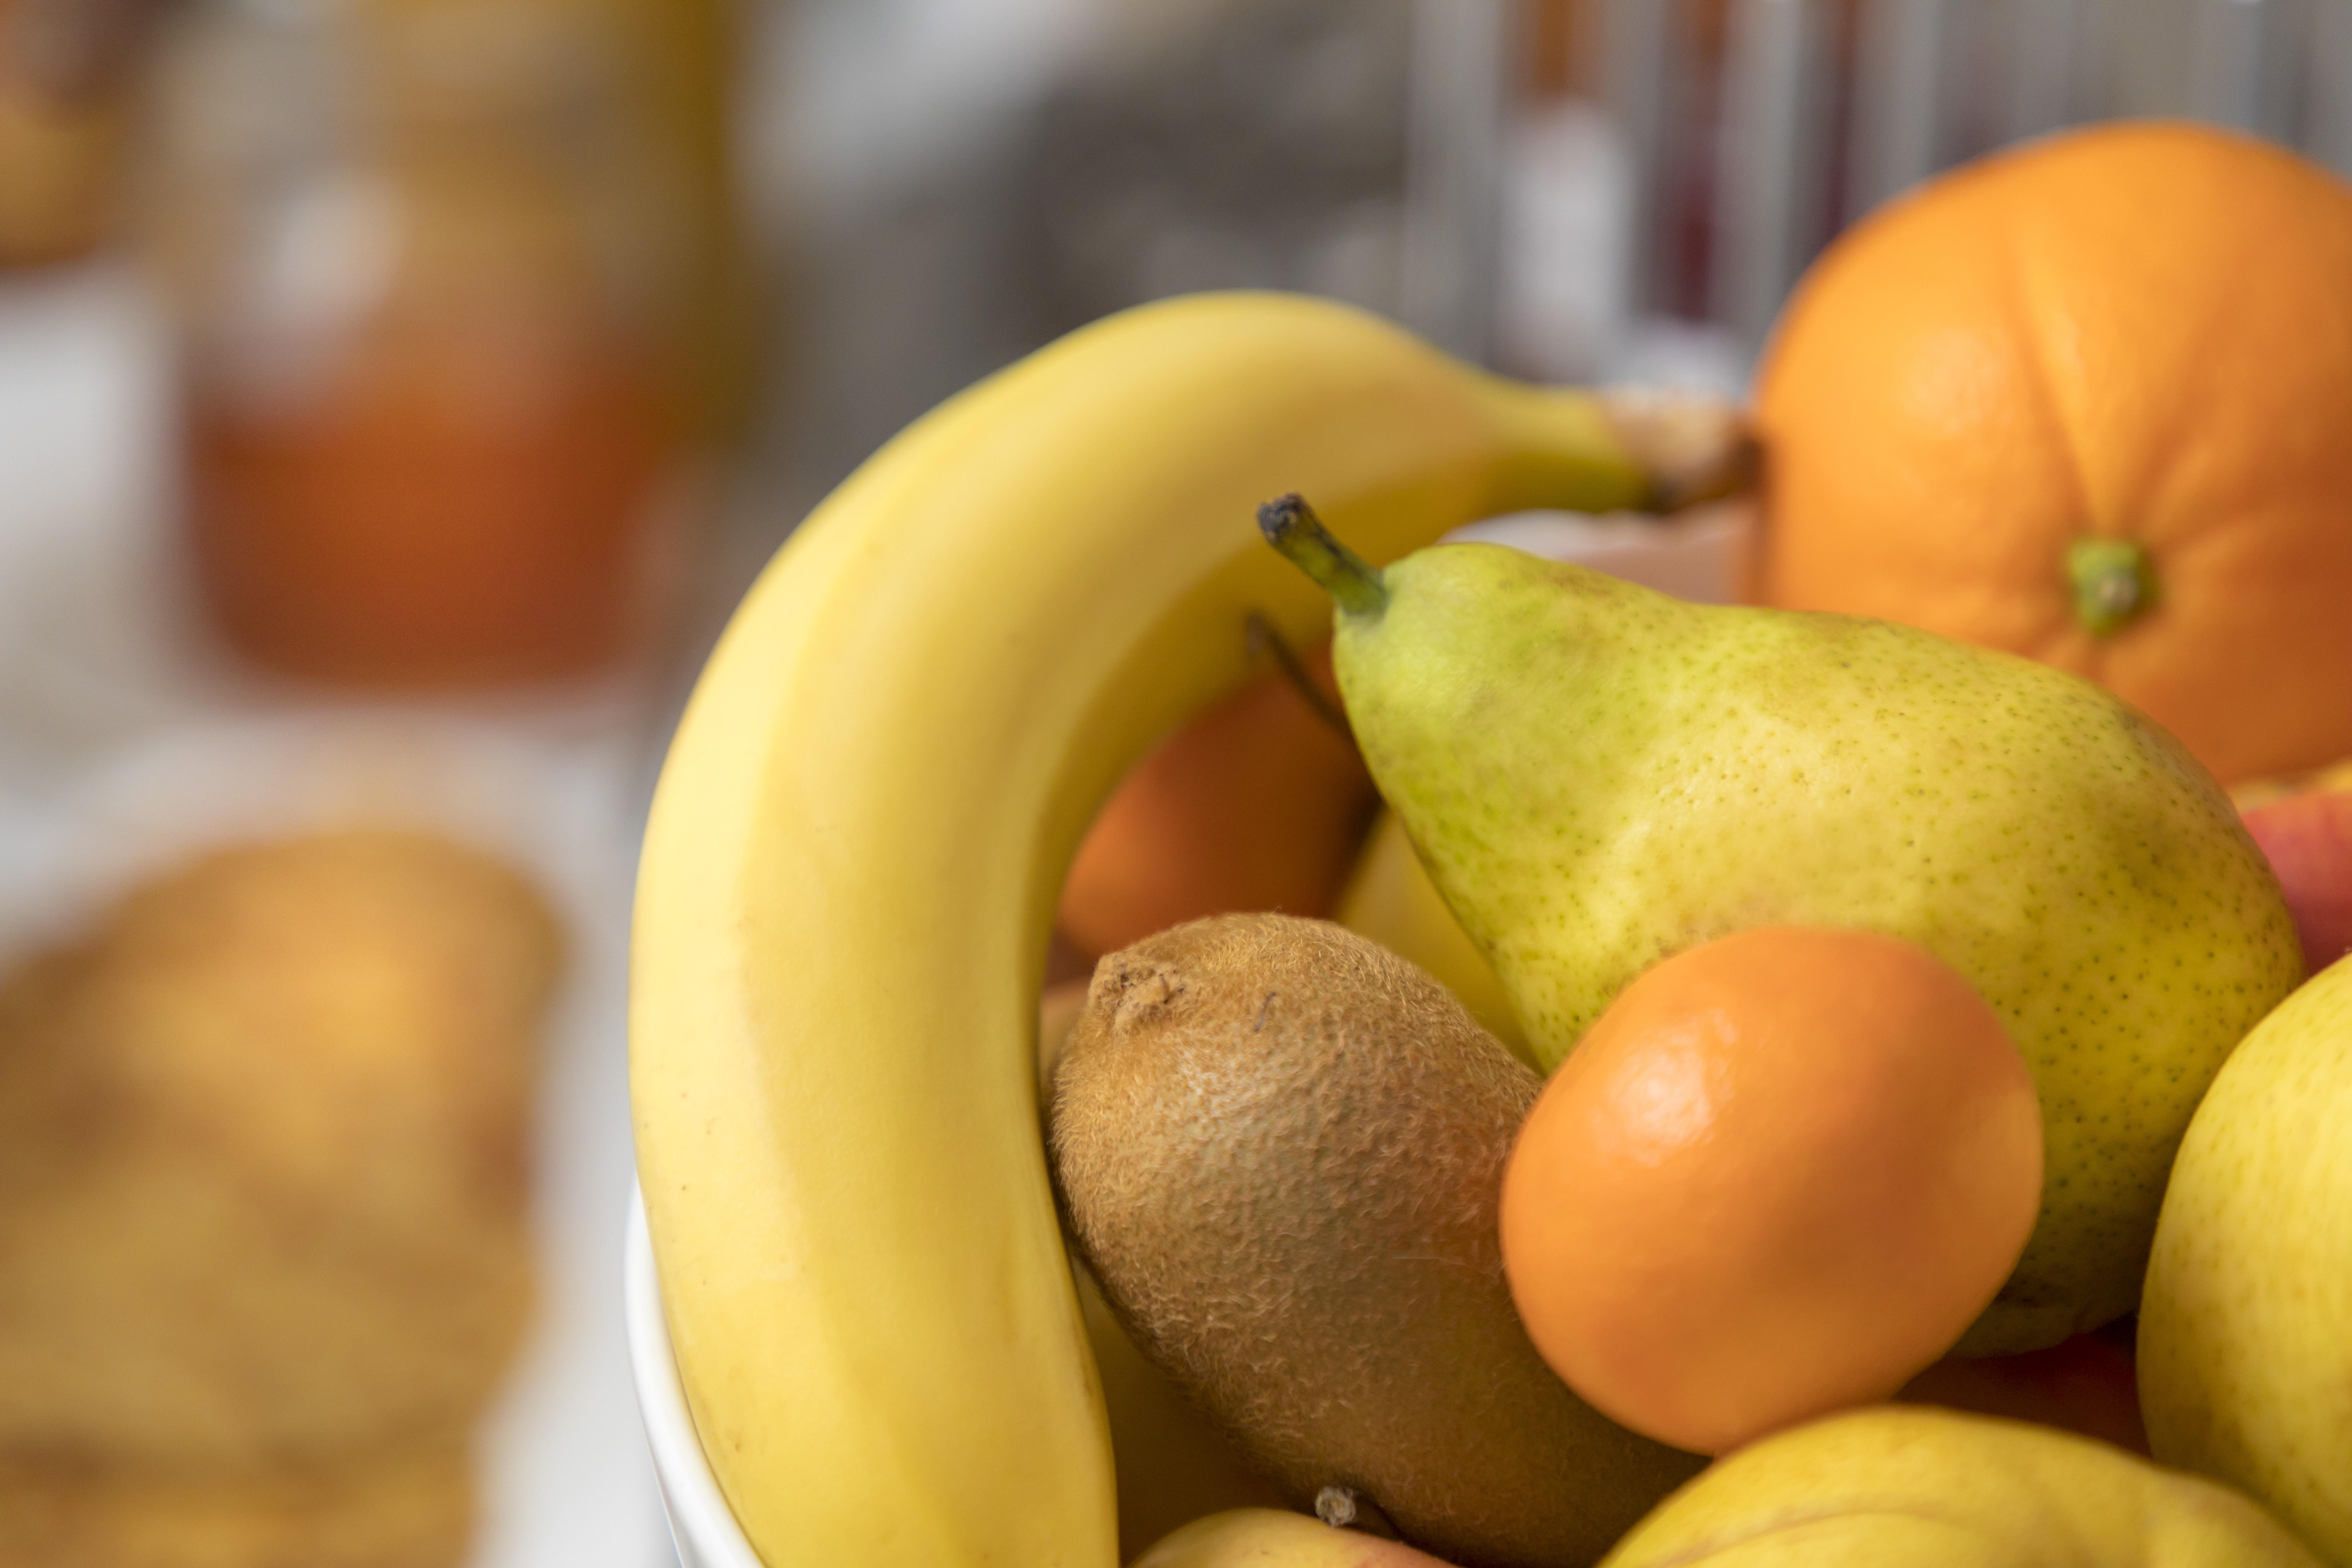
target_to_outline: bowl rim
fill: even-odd
[[[624,1283],[627,1335],[631,1371],[656,1477],[675,1545],[686,1568],[764,1568],[728,1507],[701,1447],[677,1371],[661,1299],[641,1191],[633,1182],[628,1211]]]

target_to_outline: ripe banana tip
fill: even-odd
[[[1605,390],[1600,397],[1604,421],[1634,464],[1650,477],[1651,510],[1662,513],[1748,491],[1753,485],[1761,453],[1746,416],[1733,404],[1709,395],[1668,390],[1621,387]]]
[[[1380,570],[1370,565],[1329,531],[1301,496],[1293,491],[1263,504],[1256,514],[1261,531],[1272,546],[1331,594],[1342,611],[1352,616],[1376,616],[1386,607],[1388,593]]]

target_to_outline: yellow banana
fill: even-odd
[[[1225,294],[1146,306],[1074,334],[944,405],[880,451],[811,516],[747,597],[704,673],[666,763],[642,854],[631,983],[632,1090],[641,1180],[677,1364],[705,1451],[747,1537],[769,1562],[1109,1568],[1117,1555],[1106,1420],[1047,1183],[1032,1068],[1039,980],[1056,890],[1085,823],[1125,768],[1159,735],[1248,676],[1247,615],[1301,640],[1328,624],[1328,600],[1256,537],[1254,507],[1297,488],[1376,561],[1483,515],[1538,504],[1606,510],[1703,486],[1738,440],[1727,414],[1631,406],[1487,379],[1363,313],[1289,296]]]

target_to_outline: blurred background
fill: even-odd
[[[2351,0],[0,0],[0,1561],[18,1563],[645,1566],[671,1560],[627,1383],[617,1281],[629,1163],[621,1005],[636,830],[671,723],[731,605],[799,518],[870,450],[940,398],[1070,328],[1155,296],[1234,286],[1312,290],[1387,312],[1463,355],[1535,379],[1677,384],[1738,395],[1786,290],[1838,229],[1933,172],[2000,144],[2105,116],[2189,114],[2283,141],[2352,172]]]

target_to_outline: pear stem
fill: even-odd
[[[1370,566],[1330,533],[1299,494],[1290,493],[1264,504],[1256,513],[1260,530],[1271,545],[1328,592],[1345,614],[1378,617],[1389,600],[1381,571]]]
[[[1301,658],[1265,616],[1253,610],[1245,619],[1245,633],[1252,658],[1269,657],[1286,680],[1318,718],[1351,745],[1355,743],[1352,728],[1340,708],[1330,700],[1311,676]]]

